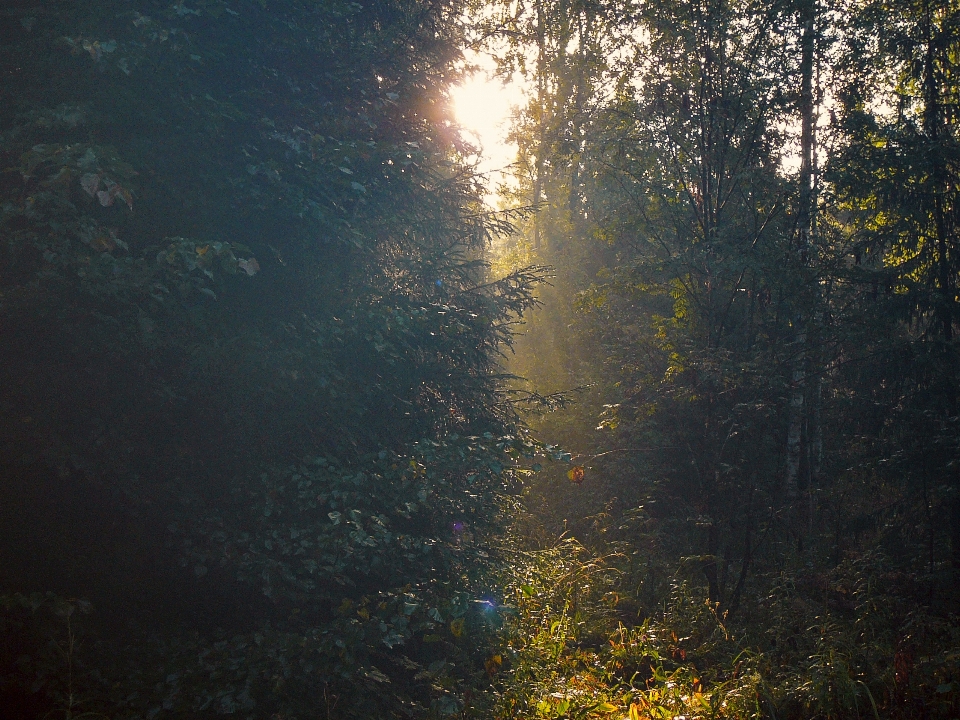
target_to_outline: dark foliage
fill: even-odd
[[[258,717],[382,717],[448,714],[462,707],[461,687],[478,669],[474,655],[486,628],[473,603],[484,587],[488,537],[496,528],[514,457],[532,452],[498,393],[498,354],[543,272],[534,268],[488,283],[481,257],[491,234],[509,228],[505,219],[482,211],[479,185],[461,158],[445,95],[461,46],[459,3],[216,0],[6,4],[0,14],[0,65],[4,102],[0,111],[0,333],[0,450],[2,454],[0,588],[5,605],[0,691],[5,717],[92,713],[113,717],[192,717],[226,712]]]

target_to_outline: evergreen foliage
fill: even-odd
[[[3,240],[0,288],[3,330],[2,391],[4,644],[0,669],[5,716],[180,717],[226,713],[252,717],[394,717],[450,715],[463,707],[463,689],[482,665],[475,655],[488,626],[475,601],[489,593],[490,539],[500,526],[517,459],[535,452],[498,387],[499,356],[544,271],[530,267],[490,283],[482,257],[491,235],[510,229],[506,218],[483,210],[480,184],[465,164],[445,96],[463,45],[459,3],[218,0],[135,2],[8,4],[3,9],[0,222]]]
[[[497,718],[955,718],[960,710],[960,412],[958,402],[960,6],[952,0],[710,0],[470,0],[109,0],[17,2],[0,10],[0,410],[0,712],[4,717]],[[490,213],[447,105],[468,45],[496,52],[500,73],[527,79],[530,103],[515,118],[516,183],[504,191],[514,210]],[[543,469],[535,458],[571,461]]]

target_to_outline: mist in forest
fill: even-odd
[[[960,715],[960,586],[958,142],[958,6],[942,2],[744,2],[304,0],[17,0],[0,7],[0,710],[3,720],[207,718],[516,718],[945,719]],[[467,113],[466,87],[495,94]]]

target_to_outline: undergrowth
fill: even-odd
[[[875,556],[842,563],[830,573],[781,572],[753,577],[749,602],[733,617],[707,598],[707,589],[691,562],[677,562],[653,607],[650,592],[642,592],[645,571],[666,574],[664,569],[630,563],[626,545],[610,544],[598,550],[567,536],[550,543],[542,535],[524,540],[527,549],[513,553],[503,576],[505,622],[500,644],[485,664],[493,690],[485,703],[474,703],[474,716],[499,718],[613,718],[628,720],[750,720],[952,718],[960,716],[960,632],[954,618],[938,617],[897,595],[897,577]]]

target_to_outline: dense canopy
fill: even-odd
[[[953,0],[707,0],[89,0],[15,0],[0,7],[0,716],[7,718],[609,718],[955,718],[960,710],[960,238],[960,6]],[[510,130],[518,161],[496,212],[450,107],[449,89],[467,73],[466,48],[493,54],[501,77],[521,78],[528,94]]]
[[[2,315],[3,582],[10,610],[53,603],[58,613],[92,604],[96,638],[76,651],[75,690],[65,688],[56,656],[39,655],[17,671],[28,680],[6,691],[24,716],[50,708],[135,716],[195,712],[313,713],[325,704],[340,717],[459,707],[458,685],[474,670],[447,626],[471,621],[489,531],[498,524],[506,453],[520,451],[512,410],[497,390],[498,358],[514,317],[531,304],[535,269],[490,282],[482,273],[484,244],[506,223],[485,211],[444,100],[460,51],[460,7],[454,2],[200,2],[8,3],[3,11],[0,223],[4,254],[0,272]],[[5,663],[30,650],[33,629],[13,612]]]

